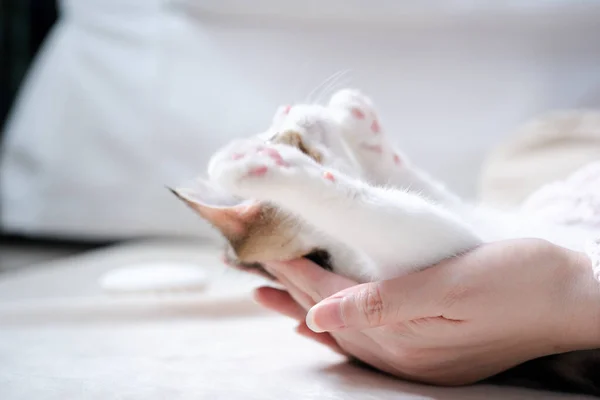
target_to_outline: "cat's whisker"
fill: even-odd
[[[339,78],[344,72],[342,70],[338,71],[333,75],[325,82],[321,85],[320,86],[319,90],[315,93],[315,98],[313,99],[313,103],[320,104],[323,98],[323,93],[328,90],[329,87],[336,82]]]
[[[349,69],[347,69],[340,72],[336,78],[330,81],[328,85],[322,89],[320,95],[318,99],[318,104],[324,100],[326,101],[327,97],[330,97],[333,92],[341,87],[351,79],[348,77]]]
[[[345,70],[339,70],[331,75],[314,88],[308,95],[306,99],[307,103],[311,104],[320,97],[318,94],[324,86],[329,85],[331,81],[335,81],[338,77],[339,76],[345,73]]]
[[[327,85],[331,80],[337,78],[335,77],[341,73],[341,71],[336,71],[325,79],[310,91],[306,98],[307,103],[312,103],[314,96],[321,90],[323,86]]]
[[[333,92],[345,86],[352,81],[351,76],[348,76],[350,69],[344,70],[322,90],[316,102],[319,103],[325,98],[330,97]]]

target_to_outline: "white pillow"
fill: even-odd
[[[581,23],[562,28],[559,20],[539,26],[513,16],[507,24],[488,29],[464,13],[465,22],[450,25],[412,22],[411,27],[391,27],[388,14],[385,26],[366,25],[360,27],[355,20],[331,24],[296,19],[285,20],[266,13],[249,17],[243,23],[200,6],[218,3],[198,1],[195,9],[159,0],[75,0],[63,2],[63,14],[27,79],[7,128],[1,176],[2,228],[11,232],[81,238],[106,239],[157,234],[208,234],[212,231],[163,188],[202,173],[211,153],[232,137],[249,135],[265,129],[278,105],[304,100],[309,91],[338,70],[353,70],[317,93],[328,94],[334,87],[355,86],[371,95],[380,108],[384,125],[397,136],[398,144],[416,161],[464,196],[475,196],[477,171],[487,151],[522,120],[550,108],[570,106],[598,82],[597,66],[600,62],[595,38],[600,37],[600,25]],[[268,7],[270,1],[262,1],[256,7]]]

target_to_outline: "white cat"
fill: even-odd
[[[524,211],[504,212],[467,204],[419,169],[394,147],[384,132],[370,100],[355,90],[342,90],[334,95],[327,106],[311,104],[281,107],[266,133],[229,144],[213,156],[208,167],[209,181],[197,180],[193,186],[173,190],[176,194],[220,231],[230,244],[226,261],[231,265],[272,278],[262,266],[262,262],[307,257],[323,267],[361,282],[395,277],[426,267],[487,242],[520,237],[538,237],[577,251],[588,250],[597,276],[600,269],[600,240],[594,240],[593,223],[600,223],[600,164],[574,174],[568,185],[547,188],[546,194],[572,189],[584,197],[574,197],[569,193],[560,193],[581,217],[578,226],[550,222],[548,216],[536,218],[531,206],[544,204],[544,194],[531,198]],[[496,383],[600,395],[600,381],[597,372],[600,367],[600,350],[587,350],[544,357],[526,362],[493,378]],[[593,221],[587,228],[583,221]]]
[[[252,138],[233,142],[215,154],[208,167],[209,182],[195,188],[181,188],[175,192],[221,230],[238,251],[236,258],[246,263],[268,261],[271,254],[275,258],[292,258],[310,253],[314,248],[327,250],[334,271],[362,282],[391,278],[432,265],[444,259],[467,251],[485,242],[524,237],[542,238],[574,250],[583,251],[594,235],[592,229],[554,224],[516,211],[507,213],[467,204],[419,169],[396,148],[384,132],[371,101],[356,90],[347,90],[337,92],[326,106],[311,104],[280,108],[269,131]],[[267,217],[253,218],[258,214],[257,203],[288,216],[280,220]],[[266,251],[283,244],[272,243],[278,236],[286,238],[286,250],[281,254]],[[249,235],[273,238],[267,243],[247,245]],[[263,221],[263,230],[249,229],[250,221]],[[275,226],[291,220],[284,232],[278,232]],[[597,240],[590,255],[600,247]],[[230,231],[236,225],[239,232]]]

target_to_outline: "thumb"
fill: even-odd
[[[424,271],[394,279],[357,285],[341,291],[319,302],[309,310],[306,319],[307,326],[315,332],[336,331],[344,329],[362,329],[430,317],[439,317],[443,315],[443,309],[444,287],[441,283],[439,277],[434,277],[435,269],[429,269]]]

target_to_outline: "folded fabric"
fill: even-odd
[[[527,123],[494,151],[490,155],[484,165],[481,176],[479,199],[486,204],[506,208],[516,207],[523,203],[532,193],[544,185],[554,181],[566,179],[573,172],[591,162],[600,160],[600,112],[590,111],[568,111],[549,114]]]

